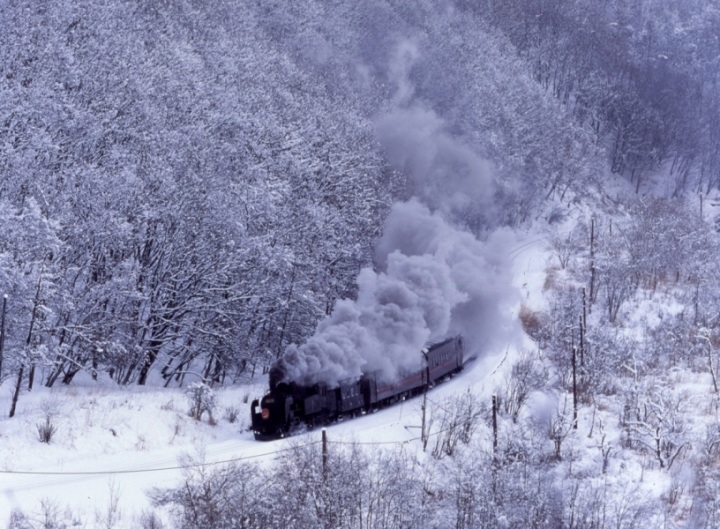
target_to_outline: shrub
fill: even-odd
[[[38,437],[40,442],[49,444],[57,430],[57,427],[53,424],[52,420],[52,416],[49,414],[45,414],[45,421],[37,424]]]
[[[212,414],[216,405],[216,398],[214,393],[208,385],[201,382],[193,382],[186,388],[185,393],[188,397],[190,401],[190,408],[189,415],[196,420],[200,421],[204,412],[208,412],[210,424],[214,422]]]
[[[236,422],[239,416],[240,412],[239,408],[235,406],[230,406],[225,408],[224,418],[231,424]]]
[[[139,527],[142,529],[165,529],[165,526],[162,521],[154,511],[143,511],[139,518]]]

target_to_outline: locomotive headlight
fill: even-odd
[[[262,419],[266,419],[265,420],[269,419],[270,415],[270,410],[267,408],[262,408],[261,415]]]

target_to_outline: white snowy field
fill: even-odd
[[[105,518],[109,509],[116,509],[121,513],[116,527],[132,527],[137,516],[151,508],[146,492],[151,488],[177,485],[180,481],[184,456],[202,457],[206,464],[241,460],[270,461],[291,442],[320,441],[320,430],[312,431],[288,440],[257,442],[249,431],[249,396],[262,394],[263,384],[250,387],[216,389],[218,403],[215,425],[210,425],[205,415],[200,423],[188,416],[189,401],[180,389],[105,388],[79,384],[68,388],[38,388],[21,396],[16,417],[0,419],[0,528],[6,525],[14,509],[42,516],[44,503],[61,512],[72,510],[72,518],[93,524]],[[411,444],[420,447],[420,399],[412,399],[382,411],[330,426],[327,431],[330,440]],[[491,391],[492,372],[503,356],[477,362],[460,375],[433,390],[429,399],[434,400],[471,387],[478,391]],[[47,409],[57,430],[49,444],[40,443],[36,426],[44,423]],[[0,404],[5,409],[10,404],[10,384],[4,384]],[[230,423],[224,410],[233,407],[240,409],[237,421]]]
[[[253,453],[255,445],[247,431],[246,407],[242,401],[250,388],[220,390],[217,394],[221,410],[226,406],[237,406],[242,412],[234,424],[219,417],[215,427],[188,417],[189,402],[180,390],[124,388],[114,389],[85,385],[52,389],[38,388],[21,396],[16,416],[11,419],[4,417],[0,425],[0,520],[7,521],[13,508],[32,512],[45,499],[64,509],[69,505],[77,517],[87,520],[106,509],[112,495],[119,497],[122,511],[128,514],[147,506],[145,491],[148,487],[172,484],[179,477],[178,458],[182,453],[193,451],[195,445],[205,447],[208,460],[227,459]],[[44,422],[47,409],[57,430],[49,444],[40,443],[36,426]],[[10,389],[8,383],[2,387],[2,407],[9,406]]]
[[[183,390],[152,387],[115,387],[79,377],[70,387],[45,388],[39,383],[32,392],[22,392],[15,418],[8,418],[13,382],[6,380],[0,391],[0,526],[5,528],[14,510],[39,518],[52,511],[66,521],[67,526],[90,527],[112,526],[120,529],[138,527],[139,517],[153,509],[146,492],[155,487],[179,486],[187,456],[211,465],[240,460],[271,464],[290,443],[319,443],[321,432],[317,430],[274,442],[256,442],[249,430],[250,401],[263,393],[267,381],[261,376],[253,386],[216,388],[217,404],[212,425],[205,415],[200,422],[189,417],[189,401]],[[625,498],[655,501],[674,487],[692,483],[691,473],[680,463],[672,472],[660,470],[647,450],[624,450],[620,423],[621,400],[601,396],[592,403],[580,406],[577,430],[567,428],[562,447],[563,459],[548,467],[560,480],[572,478],[600,484],[621,510]],[[509,342],[469,362],[462,373],[428,393],[431,407],[451,396],[473,391],[485,403],[506,384],[512,364],[524,354],[538,349],[521,331],[519,326]],[[326,432],[330,441],[412,446],[420,453],[421,398],[415,398],[376,413],[331,425]],[[546,308],[547,270],[553,261],[545,238],[535,233],[517,242],[509,252],[515,285],[522,298],[506,317],[517,320],[520,303],[535,310]],[[675,370],[655,382],[697,409],[686,431],[701,432],[712,424],[709,375]],[[531,394],[521,416],[530,422],[568,416],[569,395],[549,389]],[[628,305],[637,318],[646,320],[668,307],[659,296],[656,302],[640,299]],[[48,415],[57,429],[49,444],[39,442],[38,429]],[[482,449],[491,450],[489,424],[483,424],[476,435]],[[515,427],[507,417],[501,417],[500,435],[511,436]],[[687,434],[687,452],[702,441]],[[553,440],[549,437],[540,440],[548,453],[552,453]],[[230,421],[233,410],[238,418]]]
[[[131,527],[142,512],[151,508],[146,492],[151,488],[180,484],[184,456],[201,457],[209,464],[238,460],[269,461],[291,441],[256,442],[249,430],[250,402],[265,391],[266,379],[260,377],[255,385],[214,389],[217,400],[214,425],[210,425],[206,414],[200,422],[189,417],[189,399],[179,388],[119,387],[78,376],[71,386],[47,389],[37,382],[32,392],[22,391],[15,418],[6,417],[15,383],[7,379],[0,389],[0,512],[0,527],[4,527],[14,509],[41,516],[45,508],[57,509],[65,516],[93,526],[114,509],[120,513],[116,527]],[[330,426],[327,433],[330,439],[362,442],[407,443],[420,449],[420,399],[413,399],[382,411]],[[464,372],[432,391],[429,396],[431,402],[470,389],[489,398],[517,349],[509,345],[468,363]],[[526,300],[540,296],[545,268],[543,237],[535,236],[516,245],[510,252],[518,287]],[[38,426],[44,423],[47,415],[57,430],[49,444],[39,442]],[[294,437],[292,443],[306,437],[309,442],[320,440],[319,430]],[[227,416],[234,407],[238,418],[232,423]],[[516,319],[516,313],[507,315],[510,321]]]

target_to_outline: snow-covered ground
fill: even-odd
[[[217,392],[221,410],[232,405],[242,410],[236,423],[219,417],[215,426],[188,417],[189,402],[180,390],[92,387],[88,384],[62,388],[38,388],[21,396],[16,417],[4,418],[0,423],[0,519],[7,520],[13,508],[32,512],[44,498],[63,508],[68,504],[79,518],[87,519],[106,509],[112,493],[119,497],[122,511],[129,514],[147,505],[145,489],[170,484],[179,476],[178,457],[198,445],[206,447],[208,459],[227,459],[253,453],[253,444],[247,430],[246,408],[242,401],[254,388],[224,389]],[[46,412],[57,429],[49,444],[39,442],[37,426],[45,422]],[[0,402],[4,409],[10,405],[10,386],[5,384]]]
[[[210,424],[206,414],[200,422],[189,417],[189,398],[179,388],[118,387],[96,382],[86,377],[77,377],[72,386],[47,389],[37,384],[32,392],[22,392],[15,418],[7,418],[14,383],[9,379],[0,389],[0,409],[5,413],[0,422],[0,525],[7,523],[14,509],[39,515],[47,508],[59,510],[67,517],[92,523],[104,519],[112,509],[121,513],[116,527],[133,527],[138,515],[151,507],[146,492],[153,487],[171,486],[180,482],[184,456],[202,457],[206,464],[240,460],[269,461],[290,442],[297,442],[297,438],[266,443],[255,441],[249,429],[250,401],[263,392],[267,381],[260,378],[255,386],[215,388],[216,401],[215,424]],[[409,443],[420,449],[421,399],[412,399],[382,411],[333,425],[327,430],[330,439],[364,442]],[[464,372],[434,389],[429,397],[432,402],[469,389],[489,399],[517,350],[512,344],[471,361]],[[540,297],[544,278],[545,242],[543,237],[535,235],[515,245],[508,253],[515,270],[516,284],[526,298]],[[39,442],[38,426],[44,423],[47,415],[57,429],[49,444]],[[320,431],[303,434],[308,440],[319,440]],[[238,418],[232,423],[228,417],[234,408]],[[516,321],[518,307],[507,318]]]
[[[311,431],[287,440],[264,443],[255,441],[248,429],[250,401],[264,391],[266,381],[260,377],[252,386],[216,388],[217,404],[212,425],[206,416],[199,422],[188,416],[189,401],[182,389],[115,387],[79,377],[72,386],[48,389],[37,385],[33,391],[21,394],[15,418],[0,418],[0,527],[7,523],[14,509],[38,516],[53,509],[67,520],[77,520],[78,526],[102,526],[109,515],[115,515],[114,528],[138,527],[138,516],[152,508],[146,492],[154,487],[168,487],[180,484],[187,455],[208,464],[236,461],[272,462],[291,443],[320,441],[320,431]],[[660,470],[646,451],[623,449],[620,400],[601,396],[590,405],[581,406],[577,430],[567,430],[563,448],[563,462],[552,466],[559,479],[580,477],[603,484],[607,493],[623,497],[660,499],[679,480],[693,480],[683,474],[682,464],[672,473]],[[329,426],[329,440],[369,443],[403,444],[420,450],[421,399],[412,399],[385,410]],[[506,382],[510,367],[521,355],[538,349],[520,330],[520,326],[509,342],[471,361],[463,372],[430,392],[431,405],[470,389],[486,403]],[[536,232],[522,237],[507,252],[513,268],[514,285],[521,294],[507,319],[517,321],[521,303],[535,310],[547,308],[547,269],[553,264],[546,237]],[[672,371],[655,383],[687,401],[708,407],[712,381],[707,374]],[[568,395],[536,392],[531,396],[523,412],[526,417],[547,418],[568,407]],[[663,311],[673,312],[676,308],[659,294],[651,301],[639,298],[628,305],[627,325],[652,320]],[[57,430],[49,444],[39,442],[38,429],[48,415]],[[0,390],[0,409],[5,415],[10,406],[12,382],[7,380]],[[691,428],[701,432],[710,420],[698,413]],[[486,424],[479,437],[489,438]]]
[[[206,415],[200,423],[188,416],[189,401],[179,389],[152,389],[141,391],[136,388],[107,389],[87,385],[46,390],[38,388],[21,396],[16,418],[0,420],[0,524],[7,523],[13,509],[40,513],[42,501],[47,501],[63,510],[69,507],[77,519],[90,520],[101,519],[116,500],[122,516],[118,527],[133,527],[133,517],[151,506],[145,493],[149,488],[175,485],[181,477],[182,456],[203,454],[205,463],[225,462],[233,460],[270,460],[291,441],[283,440],[267,443],[256,442],[249,430],[249,395],[262,393],[261,385],[248,388],[222,388],[215,390],[219,405],[215,425],[209,425]],[[391,444],[419,438],[419,399],[414,399],[385,410],[331,426],[327,435],[335,440],[380,441]],[[490,388],[488,375],[496,366],[498,358],[487,358],[432,392],[431,399],[438,399],[471,386],[481,391]],[[49,410],[57,430],[49,444],[38,441],[37,425],[44,423],[45,410]],[[236,422],[230,423],[223,409],[237,407],[240,412]],[[10,389],[7,383],[2,389],[1,407],[9,406]],[[310,440],[321,435],[319,431],[303,434]]]

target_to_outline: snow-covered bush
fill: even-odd
[[[45,498],[39,501],[39,506],[35,511],[27,512],[17,509],[12,511],[7,528],[8,529],[66,529],[81,526],[82,521],[76,518],[69,508],[62,509],[60,505],[47,498]]]
[[[37,424],[38,438],[40,442],[48,444],[50,443],[54,435],[57,431],[57,427],[53,421],[58,412],[56,403],[49,400],[47,400],[42,403],[41,407],[44,413],[44,421]]]
[[[51,415],[46,415],[44,422],[38,423],[37,428],[39,441],[43,443],[49,444],[57,430],[57,427],[53,424]]]
[[[428,433],[435,439],[432,451],[432,456],[438,459],[455,454],[459,442],[469,444],[474,433],[480,425],[483,415],[487,415],[487,407],[482,405],[477,395],[468,391],[456,396],[448,398],[432,406],[427,426]]]
[[[165,525],[156,513],[152,511],[143,511],[139,517],[138,522],[140,529],[165,529]]]
[[[229,406],[225,408],[224,418],[230,423],[235,423],[240,415],[240,411],[238,407],[234,406]]]
[[[265,506],[254,500],[253,491],[262,487],[262,481],[258,479],[258,470],[250,465],[206,466],[203,461],[186,460],[187,469],[184,473],[184,484],[176,489],[156,489],[150,495],[156,505],[170,507],[178,527],[184,529],[229,529],[239,527],[256,527],[263,526],[262,515]]]
[[[547,384],[549,377],[548,371],[537,354],[525,353],[512,366],[510,374],[506,377],[504,387],[498,388],[499,402],[503,412],[516,422],[520,412],[531,393],[543,388]]]
[[[214,392],[208,385],[201,382],[193,382],[186,388],[185,393],[188,397],[190,402],[190,408],[189,415],[196,420],[201,420],[203,413],[208,412],[210,422],[213,422],[213,412],[216,406],[216,398]]]

